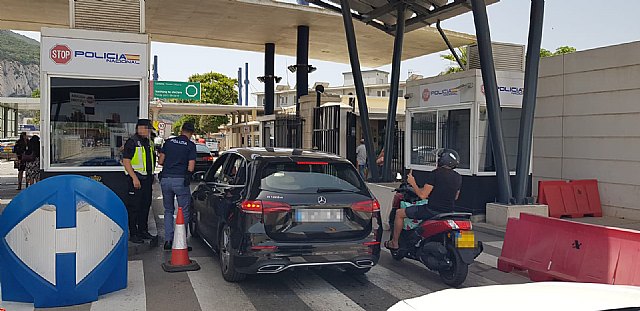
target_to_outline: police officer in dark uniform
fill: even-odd
[[[174,198],[177,198],[178,204],[183,210],[186,225],[190,220],[191,194],[189,186],[195,168],[196,152],[196,145],[190,140],[195,131],[195,127],[193,123],[187,122],[182,125],[180,136],[168,139],[164,143],[160,151],[158,163],[163,166],[162,172],[160,174],[160,182],[163,196],[164,214],[165,240],[164,249],[169,251],[172,247],[172,243],[174,232]]]
[[[154,172],[156,163],[154,148],[149,138],[152,126],[150,120],[146,119],[139,119],[136,125],[136,134],[127,140],[124,146],[123,153],[123,164],[127,178],[129,190],[126,202],[129,218],[130,241],[134,243],[143,243],[145,239],[151,239],[155,238],[148,232],[148,216],[152,200],[152,187],[154,179]]]

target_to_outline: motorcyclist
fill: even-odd
[[[452,212],[455,205],[455,200],[458,199],[462,182],[462,177],[454,170],[459,164],[459,155],[455,150],[449,149],[440,149],[438,152],[438,167],[427,176],[426,181],[422,187],[419,187],[411,171],[407,177],[407,182],[421,199],[425,199],[429,198],[428,204],[411,206],[405,209],[397,209],[395,216],[392,239],[384,243],[386,247],[391,250],[397,250],[399,247],[399,242],[400,234],[403,228],[403,222],[406,217],[423,220],[431,218],[441,212]]]

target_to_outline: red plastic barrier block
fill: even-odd
[[[572,182],[574,195],[579,213],[583,215],[589,214],[591,213],[590,206],[585,185],[581,184],[573,184]]]
[[[574,194],[573,185],[569,184],[564,185],[560,186],[561,194],[562,192],[563,210],[560,216],[569,216],[576,217],[581,216],[578,211],[578,209]]]
[[[546,191],[547,187],[555,187],[560,186],[566,184],[566,182],[564,181],[539,181],[538,186],[538,202],[541,204],[548,204],[547,196]]]
[[[640,233],[637,233],[635,241],[625,240],[620,242],[620,252],[615,272],[613,285],[627,285],[640,286]]]
[[[592,215],[596,217],[602,217],[601,199],[599,194],[598,183],[594,178],[590,180],[577,180],[571,181],[571,184],[575,186],[583,186],[588,200],[588,214]]]
[[[501,253],[501,255],[498,259],[498,270],[505,272],[511,272],[514,268],[518,269],[522,269],[523,267],[525,251],[528,246],[530,235],[530,230],[529,225],[520,222],[519,219],[513,218],[509,218],[507,224],[505,236]]]

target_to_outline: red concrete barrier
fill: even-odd
[[[587,216],[600,217],[602,216],[600,197],[598,187],[597,180],[575,180],[571,181],[540,181],[538,189],[538,202],[549,206],[549,216],[557,218],[564,217],[583,217]]]
[[[636,231],[579,223],[565,220],[543,217],[527,214],[521,214],[520,219],[510,219],[508,223],[502,253],[498,260],[498,270],[510,273],[513,269],[527,270],[529,277],[532,281],[547,281],[554,280],[640,286],[640,232]]]

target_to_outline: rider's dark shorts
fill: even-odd
[[[407,207],[405,210],[407,217],[413,219],[425,220],[431,218],[437,214],[429,209],[427,204],[423,205],[415,205]]]

